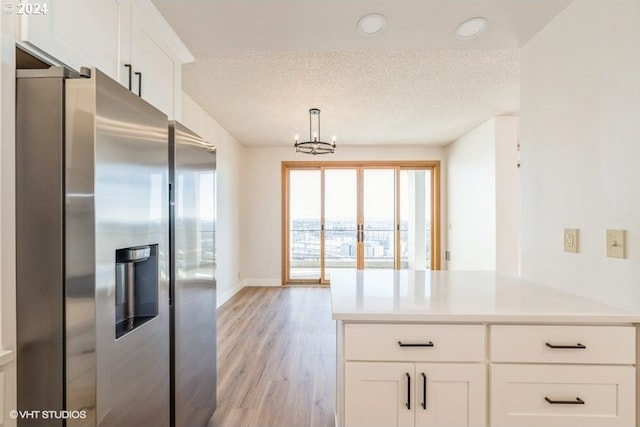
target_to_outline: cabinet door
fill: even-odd
[[[414,363],[357,362],[346,362],[345,367],[345,427],[410,427],[414,425],[414,404],[415,400]]]
[[[486,368],[484,364],[416,364],[416,371],[415,414],[416,427],[481,427],[486,425]]]
[[[491,368],[491,425],[495,427],[629,427],[635,425],[636,393],[636,368],[632,366],[576,365],[494,364]]]
[[[47,3],[47,9],[46,14],[29,15],[22,15],[20,23],[20,37],[23,42],[46,54],[52,58],[76,70],[83,66],[95,66],[114,79],[118,79],[119,27],[119,2],[115,0],[92,1],[80,0],[57,0],[48,2],[40,2],[41,5]]]
[[[153,27],[134,3],[132,8],[131,27],[131,62],[134,74],[132,90],[137,94],[173,119],[174,116],[174,61],[161,44],[160,39],[154,32]]]

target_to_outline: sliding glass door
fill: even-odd
[[[290,170],[290,185],[289,222],[288,226],[289,232],[289,277],[291,282],[319,282],[321,278],[321,170],[302,170]]]
[[[396,218],[395,169],[382,169],[364,168],[362,172],[362,180],[361,184],[363,192],[362,215],[362,226],[361,240],[363,244],[362,257],[363,261],[362,268],[395,268],[395,230]]]
[[[358,198],[357,177],[358,169],[324,169],[324,222],[325,226],[324,241],[324,265],[326,269],[337,268],[357,268],[358,218]]]
[[[399,217],[399,269],[405,269],[422,270],[431,268],[431,213],[432,208],[431,191],[431,171],[423,169],[399,169],[399,209],[398,213]]]
[[[437,220],[439,208],[438,192],[439,162],[367,162],[362,164],[342,162],[283,162],[283,212],[284,216],[283,283],[328,283],[331,270],[346,268],[369,269],[376,268],[399,269],[439,269],[439,225]]]

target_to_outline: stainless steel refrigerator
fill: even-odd
[[[17,420],[19,425],[38,426],[169,426],[170,416],[169,204],[168,129],[165,115],[96,69],[82,77],[57,67],[44,70],[18,70],[16,86],[17,127],[16,156],[17,286],[17,335],[18,409],[36,411],[68,411],[68,420],[37,417]]]
[[[169,129],[170,194],[171,288],[172,396],[172,425],[179,427],[195,427],[206,426],[216,406],[216,249],[215,245],[216,223],[216,151],[213,145],[177,122],[170,122]]]

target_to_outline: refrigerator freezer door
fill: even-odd
[[[89,411],[87,419],[67,419],[67,426],[139,426],[168,427],[170,395],[170,347],[168,291],[169,284],[167,116],[94,68],[91,78],[69,80],[66,85],[66,274],[66,375],[67,410]],[[120,249],[147,246],[157,248],[157,279],[153,280],[157,288],[157,316],[116,340],[116,252]]]
[[[173,367],[174,371],[172,388],[174,412],[172,416],[176,427],[193,427],[206,426],[216,406],[216,326],[215,237],[216,219],[215,214],[216,160],[214,147],[178,123],[172,122],[170,126],[170,160],[173,165],[170,174],[172,193],[171,211],[172,215],[171,235],[172,247],[172,274]]]
[[[64,298],[64,155],[63,133],[64,101],[64,71],[58,67],[41,73],[18,71],[16,86],[16,271],[17,359],[17,410],[64,410],[64,340],[64,308],[62,302]],[[17,419],[18,426],[34,426],[61,427],[64,420],[34,419]]]

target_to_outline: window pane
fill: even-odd
[[[289,247],[290,251],[289,258],[290,271],[289,276],[292,280],[308,279],[319,280],[320,276],[320,191],[321,187],[320,170],[290,170],[290,215],[289,232],[290,238]]]
[[[431,253],[431,170],[400,170],[400,263],[402,269],[408,269],[421,270],[430,269],[431,263],[430,257]]]
[[[357,169],[325,169],[325,265],[327,269],[340,268],[356,268],[357,232]]]
[[[394,268],[394,251],[395,185],[395,171],[391,169],[365,169],[363,186],[364,196],[364,268]]]

